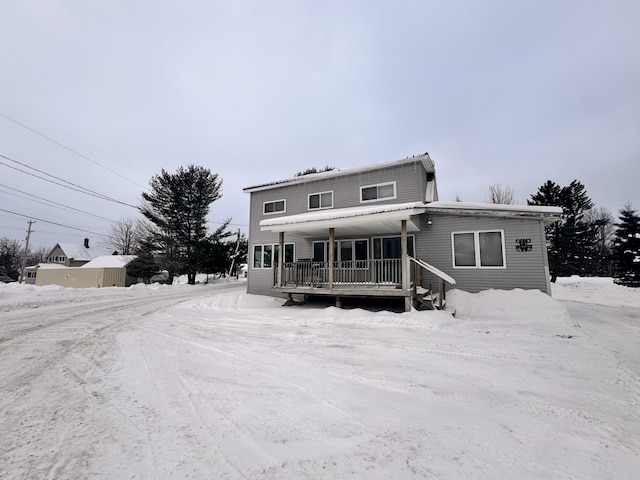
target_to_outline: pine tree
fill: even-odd
[[[143,279],[147,284],[151,277],[159,272],[160,268],[158,264],[154,260],[152,255],[148,252],[140,252],[137,258],[135,259],[127,265],[127,273],[131,276]]]
[[[211,204],[222,196],[221,190],[222,180],[208,169],[200,166],[191,165],[185,168],[181,167],[174,174],[170,174],[163,169],[150,180],[150,191],[142,193],[143,203],[139,208],[141,212],[151,224],[142,247],[153,252],[157,262],[165,269],[169,271],[170,281],[175,274],[187,274],[189,284],[193,285],[203,257],[201,250],[208,236],[206,220]],[[214,232],[215,237],[224,236],[230,219]]]
[[[640,217],[635,209],[628,203],[620,211],[619,218],[620,222],[616,224],[617,228],[615,234],[613,246],[614,272],[614,282],[618,284],[636,288],[640,288]]]
[[[563,220],[546,226],[547,247],[548,251],[551,279],[554,283],[558,276],[583,275],[589,275],[594,274],[597,267],[596,257],[597,233],[596,227],[584,217],[586,213],[594,205],[586,193],[584,185],[575,179],[569,186],[562,187],[551,181],[546,181],[528,201],[528,205],[560,206],[563,210]]]

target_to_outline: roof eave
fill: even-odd
[[[318,173],[303,175],[291,178],[243,188],[243,192],[250,193],[297,184],[338,177],[356,174],[360,172],[374,170],[409,163],[420,162],[425,170],[430,173],[435,173],[435,165],[427,153],[398,160],[375,163],[364,165],[360,167],[353,167],[341,169],[337,169]]]

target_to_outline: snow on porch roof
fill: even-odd
[[[363,206],[348,208],[324,210],[263,220],[259,223],[262,231],[281,232],[293,232],[311,234],[323,232],[332,227],[346,230],[342,233],[379,233],[386,230],[400,232],[400,220],[410,220],[411,216],[420,214],[425,212],[425,204],[421,202],[412,202],[396,204],[384,204],[372,206]],[[417,231],[418,227],[409,221],[408,226],[408,231]]]
[[[433,213],[446,213],[462,215],[481,215],[503,217],[529,217],[542,218],[548,223],[552,223],[561,219],[563,211],[561,207],[549,206],[510,205],[482,203],[437,201],[426,204],[426,211]]]

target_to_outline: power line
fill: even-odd
[[[104,234],[91,231],[54,222],[23,214],[0,208],[0,212],[1,211],[29,219],[34,219],[41,222],[58,226],[86,233],[90,233],[96,235],[101,236]]]
[[[234,223],[229,223],[227,224],[231,226],[248,227],[249,225]],[[208,220],[208,223],[212,223],[219,224],[221,225],[227,223],[225,222],[213,220]]]
[[[88,216],[112,223],[114,223],[114,221],[105,217],[97,215],[69,206],[50,200],[23,191],[6,185],[0,184],[0,186],[23,194],[37,199],[42,200],[42,202],[35,200],[29,200],[49,206],[53,206],[58,208],[70,210],[81,213]],[[19,196],[10,192],[3,192],[5,193],[17,196]]]
[[[26,174],[63,187],[98,198],[138,209],[138,207],[99,193],[58,177],[16,160],[1,154],[0,157],[23,166],[30,169],[65,183],[60,183],[29,172],[0,161],[0,164],[12,169],[19,171]]]
[[[146,186],[140,184],[121,174],[105,166],[85,155],[65,145],[60,142],[55,140],[16,120],[0,112],[0,116],[1,116],[14,123],[59,146],[84,159],[116,175],[134,184],[143,188],[146,188]]]

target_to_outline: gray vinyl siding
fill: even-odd
[[[416,253],[418,257],[444,271],[456,280],[458,288],[472,293],[491,288],[496,289],[538,289],[549,294],[547,278],[548,273],[545,269],[547,262],[546,244],[543,225],[541,220],[487,217],[439,215],[431,214],[432,226],[425,228],[416,238]],[[474,268],[454,268],[451,232],[481,231],[502,230],[504,234],[506,269]],[[518,239],[531,239],[532,250],[528,252],[518,252],[516,247]],[[425,274],[423,285],[427,287],[430,282],[436,291],[439,279],[429,274]]]
[[[253,269],[253,245],[278,244],[278,234],[261,231],[259,225],[260,220],[299,214],[308,213],[308,195],[333,190],[333,209],[346,208],[377,203],[384,204],[416,202],[425,201],[427,174],[420,161],[382,168],[378,168],[348,175],[325,178],[297,184],[278,186],[265,190],[255,191],[250,194],[250,219],[247,292],[252,294],[271,295],[273,283],[273,269]],[[395,181],[397,198],[362,204],[360,200],[360,187],[388,182]],[[285,234],[285,243],[295,243],[295,259],[312,258],[312,241],[317,240],[327,240],[328,232],[325,238],[304,238],[291,234]],[[263,211],[263,203],[282,199],[286,200],[285,212],[281,212],[265,215]]]
[[[541,220],[482,216],[467,216],[436,214],[425,214],[418,223],[423,231],[415,233],[416,256],[439,268],[457,280],[456,288],[475,293],[485,289],[538,289],[549,294],[548,273],[544,227]],[[345,208],[378,203],[374,202],[364,204],[360,203],[360,187],[395,181],[397,198],[381,200],[379,204],[422,202],[425,198],[427,175],[421,162],[407,163],[368,170],[346,175],[339,175],[293,184],[275,185],[271,188],[255,191],[250,194],[250,221],[248,267],[248,292],[254,294],[273,295],[273,269],[253,269],[253,246],[261,244],[278,244],[278,234],[260,231],[259,222],[264,219],[308,213],[308,194],[333,191],[333,209]],[[504,233],[506,268],[453,268],[451,232],[481,231],[501,229]],[[305,238],[291,234],[285,234],[285,243],[295,243],[295,259],[312,258],[312,241],[328,239],[328,231],[326,236],[317,238]],[[286,199],[286,210],[269,215],[263,213],[263,203],[282,199]],[[516,251],[517,239],[531,239],[532,250],[528,252]],[[425,273],[423,285],[438,288],[438,278]],[[372,248],[371,237],[368,248]],[[432,223],[427,225],[428,217]]]

